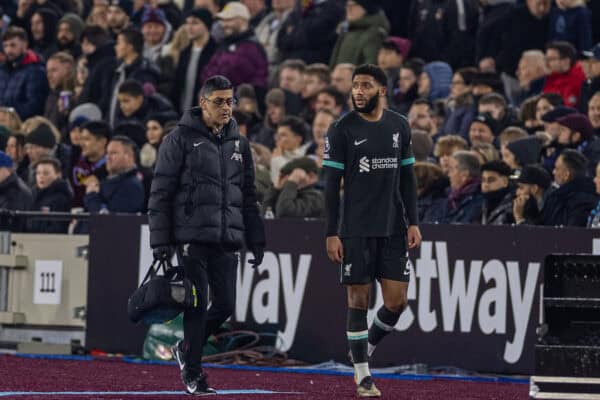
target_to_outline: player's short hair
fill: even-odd
[[[469,176],[475,178],[480,176],[480,162],[477,156],[471,151],[462,150],[454,153],[452,156],[457,162],[458,166],[458,169],[466,171],[469,173]]]
[[[233,90],[233,86],[229,79],[221,75],[216,75],[207,79],[200,90],[200,97],[208,98],[214,91],[227,90]]]
[[[364,64],[357,67],[354,72],[352,77],[353,81],[356,75],[365,75],[373,77],[379,84],[385,87],[387,86],[387,76],[383,70],[376,65],[372,64]]]
[[[141,83],[135,80],[126,80],[120,85],[118,90],[118,94],[125,94],[129,95],[133,97],[144,97],[144,91],[143,87]]]

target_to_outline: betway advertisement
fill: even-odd
[[[476,371],[529,374],[533,372],[536,331],[542,317],[540,285],[543,281],[543,259],[551,253],[592,253],[595,247],[600,248],[600,232],[586,229],[428,225],[422,227],[424,240],[421,247],[411,253],[409,303],[394,331],[378,346],[372,361],[377,366],[423,363],[432,366],[450,365]],[[292,357],[311,362],[330,360],[346,361],[347,347],[345,337],[346,303],[345,289],[339,283],[339,267],[327,260],[323,224],[318,221],[267,220],[268,247],[262,265],[255,270],[247,261],[252,255],[241,252],[238,271],[236,308],[232,319],[258,331],[276,333],[278,346]],[[137,244],[116,242],[114,236],[135,229],[130,220],[127,224],[102,222],[96,225],[90,253],[90,276],[99,284],[90,286],[90,302],[94,302],[94,291],[105,276],[120,270],[129,288],[125,293],[110,297],[114,301],[124,301],[137,284],[152,258],[148,243],[148,229],[142,218],[137,218]],[[112,312],[99,313],[100,307],[88,304],[88,340],[97,347],[113,351],[140,351],[144,339],[139,327],[132,328],[125,318]],[[137,267],[117,265],[98,267],[107,253],[117,253],[139,251]],[[368,317],[370,323],[383,301],[379,287],[375,284]],[[107,327],[124,330],[119,342],[112,342],[100,332]],[[99,298],[106,302],[106,294],[97,289]],[[110,324],[102,320],[110,318]]]

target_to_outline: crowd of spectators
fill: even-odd
[[[237,87],[233,113],[242,134],[251,141],[256,171],[256,184],[265,217],[324,217],[322,161],[328,127],[352,109],[352,75],[357,64],[377,63],[388,75],[386,106],[405,115],[411,125],[421,223],[519,224],[600,227],[600,1],[566,0],[268,0],[5,0],[0,7],[0,158],[0,208],[12,210],[145,213],[154,162],[164,137],[175,127],[182,112],[198,104],[199,89],[208,76],[224,75]],[[22,229],[47,232],[67,232],[66,223],[32,222]]]

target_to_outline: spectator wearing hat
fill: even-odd
[[[591,98],[588,104],[588,109],[587,114],[594,129],[595,136],[600,136],[600,91],[597,91]]]
[[[25,135],[21,133],[12,133],[8,138],[6,146],[6,153],[10,156],[13,161],[14,166],[16,166],[15,170],[16,174],[23,180],[26,181],[28,180],[29,168],[30,161],[25,150]]]
[[[388,90],[390,94],[394,84],[398,78],[399,71],[402,65],[407,58],[412,43],[407,39],[393,36],[388,36],[383,42],[377,53],[377,65],[385,71],[388,78]]]
[[[117,58],[120,62],[113,77],[110,93],[111,93],[109,120],[111,126],[114,126],[118,100],[118,90],[121,84],[127,79],[136,80],[144,85],[150,90],[155,89],[160,77],[160,71],[156,65],[142,56],[144,41],[144,37],[139,31],[132,29],[126,29],[117,35],[117,42],[115,46],[115,51]]]
[[[270,72],[274,74],[276,67],[284,60],[278,49],[277,44],[277,38],[284,21],[292,12],[296,4],[296,0],[277,0],[272,2],[272,12],[266,15],[254,29],[257,39],[262,45],[266,52],[270,67]]]
[[[68,117],[70,110],[74,107],[75,99],[73,94],[75,83],[75,61],[70,54],[62,51],[53,54],[49,59],[46,66],[46,71],[50,92],[46,100],[44,116],[57,127],[59,131],[66,133],[68,126]]]
[[[265,93],[268,75],[268,63],[265,51],[261,44],[257,41],[253,31],[249,26],[250,14],[247,7],[239,2],[229,2],[217,16],[223,27],[225,39],[219,46],[202,72],[202,82],[215,75],[222,75],[228,78],[235,87],[243,83],[251,84],[259,93]],[[259,94],[259,98],[263,97]]]
[[[329,64],[331,68],[340,63],[351,63],[356,65],[377,63],[378,53],[384,39],[388,36],[390,28],[389,22],[387,18],[380,8],[380,1],[374,0],[349,0],[346,5],[346,19],[338,26],[338,36]]]
[[[12,159],[5,153],[0,150],[0,210],[30,210],[32,202],[32,196],[31,191],[27,185],[17,176],[13,169],[14,165]],[[18,221],[8,221],[3,217],[0,225],[4,230],[9,229],[21,230],[23,224]]]
[[[157,93],[149,95],[145,95],[142,85],[138,82],[134,80],[127,80],[120,85],[118,93],[118,108],[115,118],[115,127],[125,122],[135,122],[145,126],[149,116],[155,114],[164,114],[170,116],[172,120],[177,118],[177,114],[173,109],[169,101],[163,96]],[[137,145],[142,145],[136,141]]]
[[[586,79],[582,86],[579,107],[582,113],[587,113],[588,108],[588,104],[594,94],[600,92],[600,43],[598,43],[589,51],[585,51],[581,53],[587,58],[581,62],[586,76]]]
[[[418,93],[420,97],[427,98],[431,103],[439,99],[446,99],[450,93],[450,89],[452,78],[452,69],[446,62],[436,61],[425,65],[419,77],[418,86]]]
[[[591,13],[584,0],[558,0],[555,7],[550,11],[549,31],[548,40],[553,41],[565,41],[570,43],[579,51],[583,51],[592,47],[592,28]]]
[[[532,136],[511,141],[501,148],[502,159],[513,171],[521,171],[525,166],[539,163],[542,149],[542,142],[538,137]]]
[[[46,157],[37,161],[35,165],[35,185],[32,191],[33,199],[31,210],[45,212],[69,212],[71,209],[71,205],[73,194],[69,185],[62,175],[62,168],[59,160],[52,157]],[[38,233],[67,233],[69,223],[57,221],[37,221],[33,220],[28,223],[28,231]]]
[[[82,207],[86,188],[85,183],[88,178],[93,175],[98,181],[102,181],[107,175],[106,165],[106,145],[111,135],[110,129],[107,123],[103,121],[91,121],[84,123],[81,127],[81,137],[80,141],[81,147],[81,154],[79,159],[73,168],[70,178],[70,182],[74,192],[73,207]]]
[[[58,50],[56,41],[59,16],[60,15],[51,8],[41,7],[36,9],[31,16],[29,25],[32,40],[31,47],[35,52],[41,56],[43,60],[48,60],[49,57]]]
[[[116,38],[119,33],[130,26],[131,22],[130,16],[133,14],[133,2],[130,0],[110,0],[107,8],[106,19],[110,33],[112,34],[113,38]]]
[[[98,105],[105,115],[108,113],[110,102],[112,80],[114,76],[114,72],[117,67],[114,44],[109,33],[98,26],[87,26],[83,31],[81,37],[82,47],[82,51],[87,60],[88,75],[78,99],[78,104],[90,103],[94,103]]]
[[[108,142],[106,153],[106,169],[108,176],[104,179],[99,179],[94,174],[85,181],[86,191],[84,199],[85,210],[94,213],[102,212],[121,213],[136,213],[143,212],[145,208],[145,200],[144,187],[135,161],[137,148],[136,144],[126,136],[115,136]]]
[[[528,165],[523,168],[517,180],[517,184],[516,197],[513,203],[513,217],[516,224],[542,225],[542,214],[546,200],[555,188],[552,184],[552,179],[549,173],[540,165]]]
[[[573,149],[566,149],[561,153],[556,162],[553,173],[555,182],[559,187],[548,196],[543,209],[542,218],[542,224],[548,226],[576,226],[585,227],[591,210],[596,206],[598,199],[592,179],[586,176],[588,159],[579,152]]]
[[[43,63],[39,56],[33,51],[28,49],[28,41],[26,32],[20,27],[9,27],[2,36],[3,51],[6,56],[7,60],[0,68],[0,105],[14,108],[19,116],[23,120],[33,116],[43,114],[45,101],[48,93],[48,84]]]
[[[482,207],[481,225],[506,225],[514,222],[512,213],[514,194],[514,189],[510,184],[511,168],[503,161],[496,160],[484,163],[481,167],[481,191],[484,199]]]
[[[325,204],[323,192],[315,187],[319,179],[319,169],[315,161],[307,157],[303,157],[291,161],[284,165],[281,169],[277,180],[272,188],[267,192],[263,206],[265,210],[270,209],[277,218],[320,218],[325,216]]]
[[[450,182],[450,191],[444,207],[444,212],[439,223],[467,224],[474,223],[480,223],[483,200],[481,192],[480,163],[477,156],[468,151],[457,151],[451,157],[449,161],[449,166],[448,175]]]
[[[594,129],[586,115],[578,113],[572,113],[555,120],[561,127],[560,133],[557,140],[558,144],[568,148],[575,149],[586,157],[589,163],[588,168],[590,175],[594,175],[596,162],[600,161],[600,139],[594,135]]]
[[[562,96],[565,105],[572,107],[576,107],[579,103],[579,98],[583,84],[586,78],[581,64],[577,62],[577,53],[573,45],[567,42],[551,42],[546,47],[546,58],[550,74],[546,76],[543,93],[547,93],[551,92],[558,93]]]
[[[142,31],[144,38],[144,44],[143,57],[154,63],[157,63],[163,48],[170,40],[173,29],[171,25],[167,20],[163,11],[159,9],[149,9],[142,15]]]
[[[35,184],[35,164],[42,158],[53,156],[55,147],[57,143],[55,135],[50,127],[46,123],[41,123],[26,136],[25,141],[25,150],[30,161],[30,165],[27,182],[33,188]]]
[[[284,59],[300,59],[308,64],[329,62],[337,37],[336,29],[338,25],[344,18],[344,12],[343,5],[336,1],[327,0],[327,1],[310,0],[304,2],[288,16],[281,27],[277,41],[277,46]]]
[[[467,138],[470,125],[477,112],[472,92],[472,78],[476,70],[473,68],[461,68],[455,72],[452,78],[450,93],[448,104],[449,113],[440,131],[440,135],[457,134]]]
[[[306,148],[303,144],[307,135],[307,130],[305,122],[300,118],[293,116],[287,116],[281,120],[277,127],[277,132],[275,136],[275,148],[272,154],[270,171],[273,184],[277,183],[279,178],[279,174],[282,167],[290,161],[304,156],[306,152]]]
[[[82,53],[80,42],[81,35],[85,26],[84,22],[76,13],[67,13],[58,21],[58,29],[56,37],[57,43],[57,50],[69,53],[75,60],[80,57]]]
[[[488,113],[483,113],[477,115],[473,120],[469,128],[469,140],[471,144],[483,143],[494,144],[496,140],[496,135],[497,131],[496,128],[497,124],[493,117]]]
[[[207,9],[201,8],[197,8],[189,11],[185,19],[185,30],[191,43],[181,53],[176,69],[171,97],[176,110],[182,113],[192,107],[197,105],[197,98],[201,85],[201,76],[204,69],[213,55],[217,47],[215,42],[211,35],[211,30],[213,22],[213,18],[211,14]]]

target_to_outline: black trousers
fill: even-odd
[[[204,346],[208,338],[233,314],[235,307],[237,270],[238,258],[236,253],[224,250],[219,246],[196,244],[179,245],[178,252],[179,259],[183,266],[186,277],[192,281],[198,290],[199,307],[184,311],[184,358],[188,369],[201,371],[201,360]],[[209,295],[209,289],[211,305],[208,309]]]

